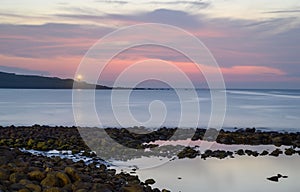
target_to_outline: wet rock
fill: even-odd
[[[269,154],[269,152],[265,150],[259,155],[264,156]]]
[[[19,183],[25,186],[32,183],[32,182],[26,179],[23,179],[19,181]]]
[[[273,156],[277,157],[281,154],[283,153],[280,149],[276,149],[268,155]]]
[[[256,131],[256,129],[254,128],[246,128],[245,131],[247,133],[255,133]]]
[[[125,192],[143,192],[144,191],[142,186],[138,185],[128,185],[130,186],[126,186],[121,189]]]
[[[45,189],[44,192],[63,192],[63,190],[57,187],[50,187],[52,188]]]
[[[245,150],[245,153],[249,156],[253,155],[252,154],[252,151],[250,150]]]
[[[42,181],[46,176],[46,174],[44,172],[37,170],[33,171],[32,171],[28,173],[28,177],[32,180]]]
[[[72,187],[72,191],[73,189],[74,191],[80,189],[84,189],[88,190],[93,187],[93,184],[91,183],[86,182],[76,181],[77,182],[73,183]]]
[[[144,184],[151,185],[155,184],[155,180],[153,179],[148,179],[144,182],[146,183]]]
[[[10,185],[9,189],[10,187],[10,190],[14,191],[18,191],[25,188],[25,186],[21,184],[17,183],[12,183],[14,184]]]
[[[10,175],[10,171],[2,168],[0,168],[0,180],[7,180],[8,179]]]
[[[239,149],[236,153],[237,154],[241,156],[246,154],[245,153],[243,149]]]
[[[280,147],[281,146],[283,141],[282,138],[283,137],[278,136],[273,138],[272,137],[272,142],[275,146]]]
[[[153,191],[155,192],[159,192],[161,191],[157,188],[154,188]]]
[[[18,183],[20,180],[28,178],[27,177],[25,174],[21,173],[12,173],[9,178],[10,181],[14,183]]]
[[[277,176],[273,176],[268,178],[267,179],[274,182],[278,182],[279,181],[279,177]]]
[[[65,173],[69,176],[71,180],[76,181],[80,181],[81,179],[79,175],[76,170],[72,167],[66,167],[64,171],[65,171]]]
[[[280,178],[288,178],[288,176],[284,176],[280,174],[275,175],[277,176],[273,176],[266,179],[274,182],[278,182]]]
[[[0,146],[0,165],[5,164],[9,162],[13,159],[14,159],[15,154],[13,154],[15,153],[11,151],[9,147],[4,146]]]
[[[296,151],[292,148],[287,148],[289,149],[285,149],[285,155],[291,156],[292,155],[296,153]]]
[[[39,185],[31,183],[32,184],[28,184],[24,186],[32,191],[37,192],[41,192],[42,190],[42,189]]]
[[[252,151],[252,156],[257,157],[259,154],[257,151]]]
[[[293,145],[293,140],[291,136],[292,135],[286,134],[283,136],[282,137],[282,145],[289,146]]]
[[[100,184],[96,183],[98,184],[94,184],[91,191],[99,192],[97,191],[102,192],[112,192],[112,190],[113,190],[111,186],[106,184]]]
[[[31,192],[29,189],[25,188],[18,190],[18,192]]]
[[[46,178],[42,180],[40,184],[43,186],[48,187],[58,187],[60,185],[60,181],[59,180],[56,176],[56,173],[52,172],[51,172],[47,174]]]
[[[79,189],[74,192],[88,192],[88,190],[86,189]]]
[[[55,176],[60,180],[60,186],[64,186],[71,183],[71,180],[70,179],[65,173],[61,172],[57,172]]]
[[[223,159],[229,156],[231,153],[228,153],[228,151],[221,150],[217,150],[212,152],[211,156],[216,158]]]
[[[198,156],[199,155],[200,155],[199,151],[195,150],[196,149],[189,147],[184,148],[180,153],[177,154],[177,155],[179,159],[186,158],[194,158]]]
[[[52,158],[40,156],[35,156],[31,154],[22,152],[18,150],[10,150],[4,149],[15,156],[13,159],[5,164],[0,165],[0,192],[13,191],[19,191],[24,192],[31,191],[40,192],[44,191],[53,192],[59,191],[66,192],[83,192],[87,191],[96,192],[131,191],[144,191],[148,192],[159,191],[158,189],[152,189],[149,185],[155,182],[154,180],[148,180],[147,183],[141,183],[137,176],[134,176],[127,173],[122,173],[116,174],[116,170],[112,169],[107,169],[106,165],[95,166],[97,165],[86,165],[83,161],[75,162],[59,158]]]

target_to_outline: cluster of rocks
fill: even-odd
[[[85,192],[89,191],[102,192],[111,192],[115,191],[126,192],[159,192],[159,189],[152,189],[149,185],[156,183],[153,179],[149,179],[144,182],[141,182],[138,177],[124,172],[118,173],[113,169],[109,169],[104,165],[96,166],[94,163],[87,165],[82,161],[76,162],[66,159],[62,159],[59,157],[51,158],[40,156],[35,156],[29,153],[22,152],[17,149],[12,149],[2,146],[0,149],[0,191],[25,192],[35,191],[36,192]],[[167,192],[168,190],[163,189],[162,192]]]
[[[217,141],[218,143],[227,144],[233,144],[254,145],[274,145],[278,147],[283,146],[281,145],[287,146],[300,147],[300,134],[299,132],[295,133],[283,132],[285,133],[272,131],[267,132],[263,132],[254,128],[248,128],[246,129],[239,129],[233,132],[221,130],[218,136]]]
[[[77,130],[83,130],[92,134],[95,138],[99,139],[103,139],[103,132],[115,141],[126,147],[138,149],[145,148],[153,148],[157,145],[148,145],[144,143],[154,142],[158,140],[177,140],[192,139],[193,141],[200,140],[211,140],[221,144],[225,144],[229,145],[233,144],[254,145],[268,145],[272,144],[279,147],[279,146],[283,145],[287,146],[300,147],[300,133],[294,133],[267,132],[263,132],[254,128],[238,129],[235,131],[230,131],[211,129],[195,129],[163,128],[152,131],[142,127],[126,128],[107,128],[103,129],[95,128],[69,127],[52,127],[46,126],[34,125],[29,127],[17,127],[13,126],[7,127],[0,127],[0,145],[5,145],[17,148],[21,147],[45,151],[53,149],[62,150],[72,150],[77,151],[89,149],[82,139],[82,133]],[[95,137],[95,134],[101,138]]]
[[[300,150],[296,150],[292,148],[286,148],[284,152],[279,148],[277,148],[271,152],[266,151],[268,150],[264,150],[261,152],[259,152],[247,149],[246,150],[240,149],[234,152],[230,151],[221,150],[217,150],[211,151],[213,150],[207,150],[203,153],[201,153],[197,147],[186,147],[176,156],[180,159],[187,158],[195,158],[199,156],[203,159],[212,158],[224,159],[225,158],[234,158],[234,155],[244,156],[245,155],[256,157],[259,156],[265,156],[267,155],[277,157],[282,154],[289,156],[296,154],[300,155]]]
[[[28,127],[14,127],[16,126],[2,127],[0,125],[0,146],[8,146],[14,148],[19,148],[32,149],[42,151],[47,151],[56,149],[57,150],[71,150],[75,153],[79,153],[81,151],[88,151],[90,150],[81,137],[76,127],[52,127],[46,126],[35,125]]]
[[[165,127],[145,134],[141,134],[135,133],[135,128],[131,128],[127,129],[109,128],[105,129],[106,133],[113,139],[122,145],[127,146],[133,148],[144,148],[149,147],[144,143],[154,142],[158,140],[181,140],[190,139],[194,141],[199,140],[216,141],[217,143],[231,145],[231,144],[250,145],[274,145],[278,147],[283,145],[287,146],[300,147],[300,132],[295,133],[283,132],[268,131],[264,132],[256,129],[255,128],[237,129],[234,131],[229,131],[212,129],[199,129],[201,128],[193,129],[165,128]],[[150,130],[144,129],[148,132]],[[150,146],[155,147],[157,146]]]
[[[18,150],[21,148],[41,151],[58,150],[70,150],[75,154],[83,153],[84,156],[96,158],[94,151],[99,155],[105,159],[112,157],[112,153],[117,155],[113,157],[117,160],[126,160],[136,158],[143,156],[162,156],[172,158],[176,155],[180,159],[201,157],[202,159],[213,158],[221,159],[234,157],[234,155],[263,156],[268,155],[277,157],[282,154],[289,155],[300,154],[300,150],[296,150],[300,147],[300,133],[261,132],[254,129],[241,129],[231,132],[222,130],[219,132],[214,129],[193,129],[163,128],[153,131],[140,127],[126,129],[110,128],[103,129],[95,128],[61,127],[54,127],[36,125],[28,127],[0,127],[0,192],[5,191],[12,191],[25,192],[29,191],[46,192],[69,192],[73,191],[77,192],[94,191],[104,192],[117,191],[124,192],[155,191],[159,192],[159,189],[152,189],[150,185],[155,183],[154,179],[149,179],[142,183],[138,177],[124,172],[118,173],[113,169],[109,169],[103,164],[92,163],[88,165],[81,161],[75,162],[69,159],[63,159],[59,157],[51,157],[37,156]],[[188,147],[177,145],[169,145],[159,146],[150,142],[171,140],[175,141],[184,139],[216,141],[218,143],[229,145],[233,144],[248,145],[274,145],[278,147],[283,145],[288,147],[284,149],[279,147],[270,152],[265,150],[261,152],[249,150],[240,149],[236,151],[214,150],[207,150],[201,154],[199,147]],[[277,175],[268,180],[283,178]],[[112,146],[112,142],[116,142],[120,146],[114,145]],[[117,147],[121,147],[127,149],[122,151]],[[93,151],[89,148],[92,146]],[[169,191],[164,189],[163,192]]]
[[[0,127],[0,146],[8,146],[12,148],[18,148],[33,149],[41,151],[58,150],[71,150],[75,155],[84,150],[84,155],[91,157],[95,156],[94,151],[103,159],[113,159],[126,161],[127,160],[144,156],[158,156],[171,158],[177,156],[180,158],[193,158],[200,156],[204,159],[211,157],[220,158],[233,157],[234,154],[256,156],[262,155],[279,156],[280,154],[291,155],[300,153],[297,149],[300,145],[300,133],[263,132],[255,129],[256,128],[238,129],[233,132],[221,130],[219,133],[216,129],[195,129],[163,128],[158,129],[154,131],[141,127],[135,127],[126,129],[110,128],[103,129],[95,128],[73,127],[54,127],[34,125],[30,127]],[[230,144],[241,145],[261,145],[290,146],[284,151],[279,148],[271,152],[266,151],[260,152],[248,150],[239,150],[235,152],[229,151],[217,150],[213,151],[209,150],[201,154],[197,148],[169,145],[160,146],[156,144],[151,144],[151,142],[160,141],[168,141],[184,140],[189,139],[194,141],[199,140],[211,140],[221,144],[232,145]],[[112,145],[112,143],[117,143],[120,145]]]

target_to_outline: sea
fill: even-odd
[[[94,127],[121,127],[144,126],[148,128],[170,127],[197,128],[214,128],[215,122],[211,123],[214,116],[219,121],[216,126],[221,126],[225,129],[233,129],[250,127],[254,127],[258,129],[281,131],[300,131],[300,90],[265,90],[261,89],[257,90],[251,89],[211,90],[204,89],[194,90],[98,90],[51,90],[43,89],[39,90],[23,89],[0,89],[0,125],[5,126],[14,125],[18,126],[25,125],[29,126],[34,124],[56,126],[77,126],[75,125]],[[213,109],[218,109],[212,113]],[[214,93],[218,95],[213,97]]]

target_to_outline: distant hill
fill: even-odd
[[[12,73],[10,73],[0,72],[0,88],[26,89],[72,89],[73,87],[74,82],[75,84],[75,88],[82,89],[110,89],[112,88],[106,86],[89,84],[85,82],[74,81],[73,79],[62,79],[55,77],[45,77],[33,75],[19,75]]]

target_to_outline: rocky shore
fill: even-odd
[[[62,159],[59,157],[50,158],[42,156],[36,156],[29,153],[24,153],[17,149],[11,149],[8,147],[0,146],[0,191],[5,192],[9,191],[14,192],[28,192],[32,191],[37,192],[85,192],[89,191],[102,192],[112,192],[116,191],[125,192],[159,192],[159,189],[152,189],[149,185],[155,182],[151,179],[147,180],[144,182],[140,181],[138,177],[122,172],[117,174],[115,169],[108,169],[103,163],[99,166],[93,163],[86,165],[83,161],[75,162],[69,159]],[[163,192],[167,192],[167,190],[162,190]]]
[[[60,151],[67,150],[74,154],[81,154],[87,157],[98,159],[97,155],[104,159],[112,158],[112,154],[116,154],[113,158],[126,161],[127,160],[144,156],[154,156],[169,157],[171,162],[174,158],[194,158],[199,157],[203,159],[212,158],[232,158],[236,155],[241,156],[246,155],[255,157],[268,155],[272,156],[287,155],[300,155],[300,133],[261,132],[254,129],[239,129],[233,132],[221,130],[217,135],[216,130],[212,129],[207,130],[203,129],[174,129],[162,128],[152,132],[144,128],[138,127],[126,129],[108,128],[104,129],[94,128],[60,127],[54,127],[35,125],[28,127],[17,127],[13,126],[5,127],[0,127],[0,192],[5,191],[17,191],[21,192],[34,191],[44,191],[51,192],[62,191],[69,192],[100,191],[107,192],[112,191],[129,192],[133,191],[137,192],[142,191],[161,191],[158,189],[152,189],[150,185],[156,182],[150,179],[143,182],[136,176],[123,172],[117,174],[115,169],[110,169],[105,164],[93,163],[88,164],[83,161],[74,162],[70,159],[63,159],[59,157],[51,157],[39,156],[20,151],[20,149],[43,151],[56,150]],[[249,145],[253,146],[258,145],[270,145],[274,146],[274,150],[270,151],[266,150],[259,152],[254,150],[244,149],[239,149],[234,151],[222,150],[208,150],[202,151],[198,146],[160,146],[157,144],[152,144],[158,141],[176,141],[188,139],[194,141],[205,140],[227,145]],[[115,142],[124,147],[124,145],[127,150],[120,152],[117,145],[112,147],[111,141]],[[165,192],[168,190],[161,190]]]
[[[151,132],[144,128],[139,127],[124,129],[111,128],[101,129],[97,128],[67,127],[54,127],[36,125],[29,127],[17,127],[13,126],[7,127],[0,127],[0,146],[7,146],[11,148],[17,148],[32,149],[40,151],[59,150],[70,150],[74,155],[82,151],[85,156],[92,157],[97,156],[91,151],[95,151],[101,158],[106,159],[112,158],[112,154],[116,151],[116,156],[113,156],[114,159],[125,160],[132,158],[137,158],[143,156],[155,156],[159,155],[164,157],[173,158],[175,154],[180,158],[193,158],[200,155],[203,159],[210,157],[222,158],[231,157],[235,155],[263,156],[265,155],[278,156],[282,154],[289,155],[300,154],[300,133],[293,133],[267,132],[257,131],[255,128],[239,129],[233,132],[221,130],[218,135],[215,129],[195,129],[161,128]],[[202,151],[196,147],[170,146],[159,146],[152,142],[170,140],[172,141],[190,139],[193,141],[210,140],[217,135],[215,142],[220,144],[231,145],[249,145],[253,146],[258,145],[273,145],[278,147],[272,151],[265,150],[260,153],[256,151],[247,150],[226,151],[222,150],[210,151],[212,150]],[[117,146],[111,146],[114,141],[124,148],[128,148],[122,154]],[[92,145],[92,150],[90,148]]]

